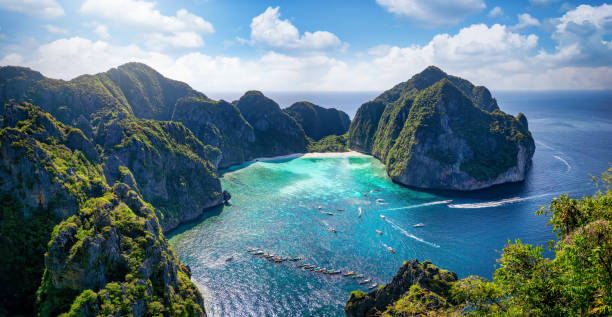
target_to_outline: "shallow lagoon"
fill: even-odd
[[[434,192],[404,188],[389,181],[380,162],[370,157],[300,158],[243,165],[222,172],[222,186],[233,194],[231,204],[206,213],[202,219],[182,227],[170,234],[170,242],[181,259],[192,268],[194,281],[205,297],[207,312],[213,316],[315,315],[322,316],[344,316],[343,308],[349,292],[360,287],[353,278],[324,275],[299,269],[294,262],[275,264],[247,253],[245,249],[257,247],[276,254],[305,257],[303,262],[341,270],[353,270],[382,283],[388,282],[405,259],[431,259],[435,264],[458,273],[461,278],[474,273],[490,278],[500,251],[509,238],[542,244],[553,237],[544,217],[533,215],[537,208],[564,191],[576,196],[593,193],[588,174],[598,174],[609,166],[612,155],[612,127],[609,95],[593,94],[574,100],[564,95],[502,95],[501,107],[514,115],[520,111],[527,114],[538,147],[527,182],[500,186],[472,193]],[[571,102],[586,101],[590,107],[575,112]],[[334,216],[319,212],[318,205],[332,212]],[[389,253],[385,246],[395,248],[396,254]],[[423,223],[425,227],[415,228],[416,223]],[[384,199],[384,204],[376,203],[376,199]],[[358,219],[358,207],[364,211]],[[334,227],[338,233],[330,232],[329,227]],[[369,193],[377,187],[382,191]]]

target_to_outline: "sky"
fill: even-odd
[[[604,1],[526,0],[505,1],[487,0],[312,0],[308,1],[228,0],[156,1],[142,0],[0,0],[0,66],[11,65],[27,66],[49,77],[68,80],[83,74],[95,74],[131,61],[146,63],[168,77],[186,82],[201,92],[237,92],[254,89],[268,91],[380,91],[406,80],[430,65],[435,65],[450,73],[496,90],[567,90],[610,89],[612,85],[612,4]]]

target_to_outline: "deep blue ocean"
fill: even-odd
[[[562,192],[577,197],[594,193],[589,174],[598,175],[612,165],[612,92],[494,92],[501,109],[510,114],[526,113],[537,147],[526,182],[497,186],[489,189],[467,193],[414,190],[402,187],[389,181],[381,163],[371,157],[303,158],[241,165],[221,172],[223,187],[232,194],[231,204],[211,210],[197,221],[180,227],[169,235],[171,245],[182,261],[191,267],[194,281],[204,295],[207,312],[210,316],[344,316],[343,308],[351,290],[368,289],[354,279],[336,275],[324,275],[297,268],[298,263],[306,263],[345,271],[352,270],[379,284],[389,282],[403,261],[408,259],[431,260],[434,264],[456,272],[461,277],[475,274],[491,278],[501,251],[508,240],[520,239],[526,243],[543,244],[554,237],[545,217],[533,213]],[[360,104],[376,96],[377,92],[367,93],[265,93],[285,107],[298,100],[309,100],[320,105],[345,110],[352,118]],[[274,254],[304,257],[302,262],[272,263],[245,252],[249,248],[260,248]],[[241,95],[210,95],[215,98],[235,99]],[[393,248],[397,253],[388,252],[387,247]],[[424,227],[413,227],[420,222]],[[363,217],[358,217],[360,207]]]

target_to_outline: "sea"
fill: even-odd
[[[534,213],[564,192],[576,198],[596,192],[590,180],[612,166],[612,92],[519,92],[503,91],[494,93],[502,110],[513,115],[524,112],[537,145],[532,166],[524,182],[497,186],[473,192],[431,191],[403,187],[390,181],[381,162],[371,157],[298,158],[243,164],[220,172],[222,186],[232,194],[231,203],[208,211],[198,220],[181,226],[168,235],[170,243],[180,259],[191,268],[193,281],[203,294],[208,316],[344,316],[344,307],[351,291],[359,289],[366,291],[375,283],[381,285],[389,282],[406,259],[431,260],[435,265],[456,272],[460,279],[475,274],[491,280],[502,250],[509,241],[520,240],[525,243],[544,245],[555,237],[545,217]],[[353,116],[359,106],[381,92],[355,93],[264,93],[284,107],[301,100],[308,100],[325,107],[335,107]],[[362,279],[317,273],[299,268],[300,263],[364,275]],[[268,253],[303,259],[295,262],[274,263],[246,251],[256,247]],[[234,100],[241,94],[211,94],[212,97]],[[551,251],[545,251],[545,257],[555,257]],[[364,279],[371,279],[370,283],[358,284]]]

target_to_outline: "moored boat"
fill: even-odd
[[[380,235],[384,234],[381,232],[383,231],[377,230],[376,230],[376,234],[377,233]]]

